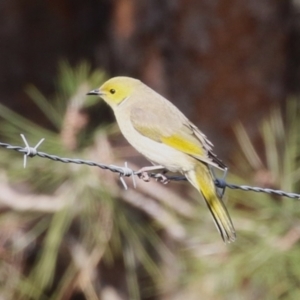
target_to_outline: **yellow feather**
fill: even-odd
[[[217,194],[212,175],[210,170],[207,165],[200,162],[195,166],[195,169],[191,171],[186,174],[187,179],[201,192],[212,215],[215,222],[216,226],[225,242],[233,242],[236,238],[236,233],[229,215],[227,210],[222,200]]]
[[[161,141],[165,144],[178,150],[194,156],[200,156],[204,155],[204,151],[200,144],[195,138],[190,140],[189,140],[184,137],[180,135],[174,135],[166,137],[161,137]]]

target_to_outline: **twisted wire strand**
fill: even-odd
[[[117,173],[121,176],[137,176],[141,175],[141,172],[132,170],[128,167],[126,162],[124,167],[113,165],[112,164],[108,165],[88,160],[67,158],[61,157],[43,152],[37,151],[36,147],[25,146],[27,147],[15,146],[11,145],[7,143],[0,142],[0,146],[9,150],[13,150],[24,154],[24,158],[28,156],[31,157],[37,156],[64,163],[70,163],[81,164],[91,166],[98,167],[105,170],[109,170],[112,172]],[[235,189],[239,189],[245,191],[261,192],[270,194],[275,195],[282,196],[294,199],[300,199],[300,194],[287,192],[280,190],[276,190],[268,188],[255,187],[251,186],[243,185],[237,185],[228,183],[223,179],[215,179],[215,185],[220,188],[224,190],[226,188]],[[166,176],[167,180],[178,181],[182,181],[187,179],[183,176]],[[158,179],[159,177],[157,173],[150,173],[149,177]],[[123,180],[122,183],[127,190],[126,184]],[[40,145],[42,140],[37,144]],[[133,181],[134,185],[135,187],[135,181]]]

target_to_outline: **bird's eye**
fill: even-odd
[[[113,94],[116,92],[115,89],[110,89],[110,93]]]

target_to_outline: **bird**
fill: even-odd
[[[167,171],[180,173],[184,175],[189,182],[198,190],[204,199],[211,214],[218,230],[224,242],[229,243],[235,241],[236,237],[236,233],[228,211],[215,185],[214,180],[213,168],[225,170],[226,166],[212,151],[213,145],[201,131],[171,102],[139,80],[134,78],[122,76],[110,78],[98,88],[90,91],[86,95],[96,95],[102,98],[112,109],[121,132],[130,144],[153,164],[149,169],[143,168],[145,170],[157,170],[162,169]]]

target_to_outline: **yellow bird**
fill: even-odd
[[[124,136],[133,147],[155,165],[149,169],[164,169],[174,172],[181,172],[187,179],[202,195],[211,213],[222,238],[226,242],[233,242],[236,238],[236,233],[227,210],[221,198],[218,194],[214,182],[214,177],[210,169],[214,167],[224,170],[225,166],[216,156],[212,151],[212,144],[200,130],[192,123],[188,120],[182,112],[169,101],[140,81],[129,77],[116,77],[107,81],[98,89],[90,91],[87,95],[98,95],[112,108],[121,131]]]

